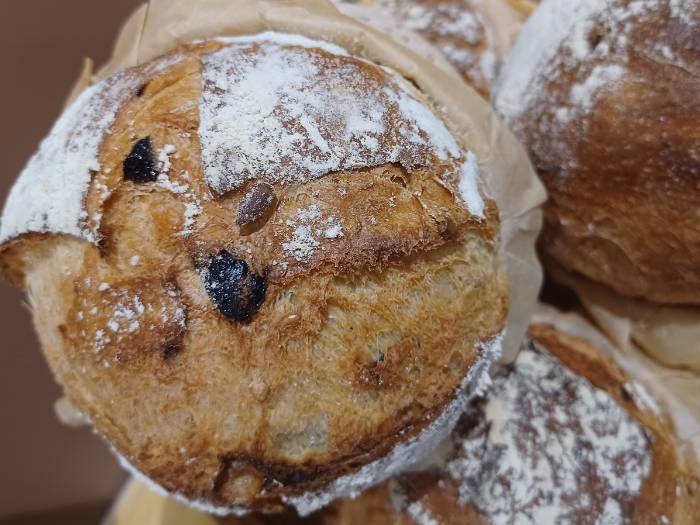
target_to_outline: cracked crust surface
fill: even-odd
[[[99,433],[136,468],[167,490],[209,505],[279,511],[282,497],[323,488],[327,483],[387,454],[395,445],[415,437],[440,415],[473,365],[481,358],[476,348],[503,331],[507,307],[506,286],[497,261],[498,213],[494,202],[485,198],[483,217],[473,216],[460,199],[454,161],[433,156],[410,168],[396,162],[339,170],[310,180],[271,182],[274,196],[250,224],[237,225],[237,209],[256,184],[254,179],[220,195],[209,190],[203,173],[199,129],[203,55],[222,49],[223,42],[209,42],[177,49],[180,59],[154,74],[135,69],[130,74],[143,76],[143,83],[124,99],[99,149],[99,172],[93,173],[85,199],[88,221],[99,229],[99,244],[57,233],[30,233],[11,240],[4,248],[2,262],[6,275],[26,287],[44,352],[70,400],[90,417]],[[240,322],[225,317],[211,298],[220,282],[207,282],[207,265],[224,251],[237,260],[239,272],[264,278],[263,303]],[[341,59],[389,91],[395,88],[389,72],[365,61],[348,56]],[[294,52],[328,59],[329,51],[301,47]],[[426,109],[431,104],[413,89],[412,96]],[[390,112],[386,121],[390,131],[398,116]],[[313,242],[298,231],[306,228]],[[396,140],[390,132],[383,140]]]

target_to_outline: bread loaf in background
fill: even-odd
[[[367,498],[341,503],[337,516],[321,523],[390,523],[405,525],[439,524],[502,525],[517,523],[628,523],[632,524],[665,523],[679,525],[695,523],[700,509],[700,481],[679,452],[671,425],[644,388],[633,381],[587,341],[558,332],[547,326],[535,325],[530,330],[531,340],[525,343],[513,367],[496,378],[493,390],[481,406],[475,405],[462,419],[445,454],[442,467],[429,464],[423,472],[405,474]],[[364,516],[363,522],[346,516]]]
[[[610,287],[619,294],[660,303],[700,304],[700,217],[697,211],[700,200],[700,84],[700,2],[696,0],[648,0],[637,2],[618,0],[544,0],[524,27],[496,85],[493,99],[496,107],[528,149],[536,168],[550,193],[541,248],[564,266]]]
[[[341,12],[378,29],[415,52],[429,59],[442,68],[460,77],[483,96],[488,99],[502,61],[509,51],[523,21],[534,6],[530,1],[514,2],[510,0],[337,0],[336,5]]]

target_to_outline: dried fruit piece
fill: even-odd
[[[264,183],[258,183],[241,199],[236,215],[236,224],[241,227],[254,223],[263,217],[269,210],[275,199],[275,193],[274,189],[271,185]]]
[[[144,183],[156,181],[158,174],[152,156],[152,148],[150,136],[138,141],[133,147],[123,164],[124,178],[135,183]]]
[[[203,283],[206,291],[219,310],[226,318],[237,321],[248,321],[255,315],[264,302],[266,289],[266,279],[250,271],[246,262],[235,257],[227,251],[223,250],[219,254],[212,257],[203,273]]]

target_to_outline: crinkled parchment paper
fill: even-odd
[[[577,274],[565,270],[555,263],[548,261],[547,266],[549,272],[555,280],[574,290],[588,312],[605,333],[622,349],[639,348],[660,364],[670,368],[684,369],[694,372],[697,379],[696,392],[700,398],[700,306],[659,305],[644,301],[622,297],[605,287]]]

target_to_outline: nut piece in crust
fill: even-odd
[[[494,103],[529,150],[535,166],[551,195],[546,208],[541,248],[568,269],[577,271],[625,296],[642,298],[659,303],[700,304],[700,219],[697,210],[700,199],[700,92],[700,0],[626,2],[621,0],[560,2],[544,1],[523,28],[512,54],[503,67],[494,94]]]
[[[195,506],[219,513],[250,509],[277,511],[288,505],[308,513],[338,496],[376,484],[424,454],[452,428],[468,397],[484,386],[507,315],[507,292],[498,257],[498,209],[483,193],[475,155],[456,140],[439,111],[410,83],[394,72],[328,43],[270,33],[187,45],[138,68],[122,72],[87,90],[61,118],[19,179],[7,203],[1,229],[3,269],[28,292],[44,352],[71,402],[85,413],[130,468]],[[253,229],[240,229],[240,215],[258,219]]]
[[[236,213],[236,224],[243,228],[259,221],[269,213],[276,198],[274,188],[268,184],[260,183],[253,186],[251,190],[242,198]]]

